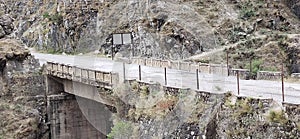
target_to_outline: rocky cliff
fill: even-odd
[[[126,57],[132,56],[133,47],[135,56],[160,58],[165,59],[183,59],[199,54],[199,58],[193,59],[217,63],[225,62],[225,48],[230,55],[229,60],[235,67],[245,68],[249,59],[253,58],[253,64],[262,70],[277,70],[283,61],[288,71],[300,71],[295,65],[299,64],[300,55],[299,44],[299,0],[293,0],[200,0],[118,0],[30,0],[26,1],[14,0],[0,0],[0,6],[0,99],[0,138],[40,138],[47,137],[47,129],[44,116],[45,106],[43,94],[45,90],[42,76],[37,62],[25,48],[25,45],[33,47],[42,52],[55,53],[65,52],[70,54],[85,53],[96,51],[101,54],[110,55],[111,49],[112,33],[133,32],[133,44],[125,46],[117,45],[114,51],[120,55]],[[119,105],[119,115],[115,123],[111,137],[120,138],[126,137],[143,138],[191,138],[195,137],[220,138],[300,138],[299,105],[284,104],[284,107],[271,100],[261,100],[238,97],[229,94],[221,95],[205,94],[198,92],[192,96],[185,95],[181,90],[175,95],[150,93],[147,87],[132,87],[132,95],[140,100],[132,100],[134,105],[122,108],[124,102]],[[212,55],[202,55],[204,52],[212,52]],[[121,92],[125,94],[130,92]]]
[[[0,120],[0,138],[29,138],[27,139],[43,138],[47,132],[47,127],[45,123],[45,100],[44,96],[45,92],[44,79],[40,69],[40,66],[37,60],[36,60],[30,55],[29,51],[25,49],[24,45],[19,41],[11,39],[0,39],[0,59],[1,65],[0,88]]]
[[[60,1],[56,0],[50,1],[37,0],[23,1],[11,0],[9,1],[2,1],[2,12],[5,16],[10,15],[14,22],[14,37],[21,38],[24,43],[31,47],[35,47],[39,50],[55,53],[61,52],[74,53],[89,52],[99,50],[101,54],[111,55],[111,48],[112,33],[116,33],[133,32],[133,46],[116,46],[115,52],[119,52],[123,56],[130,56],[133,47],[135,56],[142,56],[171,59],[183,59],[193,55],[230,45],[244,40],[248,40],[253,37],[258,37],[265,33],[294,34],[298,32],[299,25],[298,14],[297,1],[293,0],[272,1],[226,0],[219,1],[209,0],[200,0],[196,1],[188,0],[166,0],[162,1],[146,0],[109,1],[103,0],[90,0]],[[259,45],[259,43],[254,43],[254,45]],[[7,28],[6,24],[3,28]]]

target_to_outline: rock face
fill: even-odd
[[[293,118],[285,115],[290,112],[278,108],[278,104],[275,103],[270,100],[260,100],[248,98],[235,97],[229,96],[225,101],[220,111],[219,116],[216,120],[217,125],[216,134],[217,138],[223,138],[221,137],[230,138],[300,138],[300,133],[298,128],[296,125],[298,120]],[[286,105],[287,110],[292,105]]]
[[[0,119],[1,119],[0,123],[1,127],[0,132],[0,138],[26,138],[30,139],[41,138],[46,137],[47,129],[45,122],[44,124],[45,112],[45,101],[44,95],[45,91],[44,80],[43,76],[41,74],[38,61],[34,59],[24,47],[21,42],[16,40],[10,39],[2,39],[0,42],[0,63],[1,67],[0,86]]]
[[[11,15],[14,26],[14,32],[12,36],[19,38],[26,44],[31,47],[35,47],[39,50],[46,51],[50,53],[84,53],[99,50],[101,54],[111,55],[111,49],[112,33],[120,33],[133,32],[133,45],[117,46],[114,52],[119,52],[123,57],[135,56],[152,57],[164,59],[184,59],[193,55],[205,52],[241,41],[249,39],[249,37],[263,34],[269,31],[276,33],[299,33],[297,25],[299,21],[295,15],[299,15],[299,2],[296,0],[272,1],[266,1],[262,2],[258,0],[251,1],[237,0],[227,0],[223,1],[209,0],[192,1],[180,0],[166,0],[160,1],[148,0],[106,1],[92,0],[84,1],[80,0],[68,1],[52,1],[34,0],[24,1],[13,0],[1,2],[0,10],[6,22],[0,29],[0,37],[10,32],[12,28],[7,25],[11,18],[7,18],[7,14]]]
[[[6,36],[6,35],[10,35],[13,31],[14,27],[13,22],[13,20],[9,14],[3,14],[5,15],[1,15],[0,18],[0,39]]]
[[[286,3],[284,4],[287,4],[288,8],[289,6],[290,8],[295,14],[297,16],[300,18],[300,2],[297,0],[282,0]]]
[[[13,0],[8,2],[1,2],[5,5],[14,5],[12,6],[2,6],[4,13],[11,14],[15,21],[15,30],[14,35],[20,38],[29,46],[36,47],[40,50],[45,50],[49,52],[64,52],[68,53],[87,52],[99,50],[104,54],[111,54],[110,50],[111,33],[134,32],[133,37],[134,42],[135,56],[148,56],[160,58],[169,58],[176,59],[185,58],[197,53],[217,47],[218,40],[215,36],[211,26],[204,21],[203,16],[194,11],[196,7],[189,2],[175,1],[116,1],[100,1],[96,0],[86,1],[77,0],[72,2],[64,1],[51,2],[38,0],[31,0],[27,2]],[[123,48],[128,50],[128,46],[117,46],[116,52],[121,52],[124,56],[128,56],[127,52],[122,51]]]

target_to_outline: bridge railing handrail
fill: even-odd
[[[62,78],[65,78],[71,80],[82,82],[84,83],[98,86],[100,84],[111,86],[119,80],[118,73],[111,72],[105,71],[101,71],[87,68],[83,68],[66,64],[57,63],[57,62],[48,61],[46,65],[47,74],[48,74]]]
[[[130,63],[147,66],[154,67],[166,68],[173,69],[181,70],[186,71],[194,71],[198,68],[200,72],[211,73],[215,73],[225,75],[227,75],[228,69],[227,65],[223,64],[213,64],[209,63],[193,62],[179,61],[169,60],[165,60],[150,58],[136,58],[136,57],[131,59]]]

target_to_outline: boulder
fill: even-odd
[[[4,26],[8,26],[12,25],[13,21],[11,17],[9,16],[11,15],[5,14],[1,16],[0,19],[0,25]]]
[[[14,26],[13,25],[13,19],[9,16],[11,15],[5,14],[1,16],[0,19],[0,38],[2,38],[6,35],[8,35],[12,33],[13,31]]]

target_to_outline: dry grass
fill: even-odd
[[[267,119],[271,122],[275,123],[286,124],[288,121],[283,111],[281,110],[272,110],[269,112],[269,116],[268,114]]]

